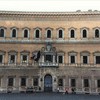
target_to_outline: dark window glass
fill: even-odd
[[[89,87],[89,80],[88,79],[84,79],[84,87]]]
[[[76,85],[76,80],[75,79],[71,79],[71,87],[75,87]]]
[[[34,78],[33,80],[33,84],[34,86],[38,86],[38,78]]]
[[[51,30],[47,30],[47,38],[51,38]]]
[[[3,61],[3,55],[0,55],[0,63],[4,62]]]
[[[84,28],[83,33],[83,38],[87,38],[87,32]]]
[[[53,62],[53,55],[46,55],[46,59],[45,57],[46,61],[51,62]]]
[[[99,38],[99,30],[97,28],[95,31],[95,38]]]
[[[21,78],[21,86],[26,86],[26,78]]]
[[[100,56],[96,56],[96,64],[100,64]]]
[[[83,56],[83,64],[87,64],[88,62],[88,57],[87,56]]]
[[[71,65],[72,64],[76,63],[75,62],[75,56],[70,56]]]
[[[58,61],[59,63],[63,63],[63,56],[58,56]]]
[[[63,86],[63,79],[58,79],[58,86]]]
[[[27,61],[27,55],[23,55],[23,61]]]
[[[98,80],[97,81],[97,87],[100,88],[100,79]]]
[[[4,37],[4,29],[0,29],[0,37]]]
[[[15,63],[15,55],[11,55],[10,62],[11,63]]]
[[[13,82],[15,80],[12,78],[8,78],[8,86],[13,86]]]
[[[39,30],[36,30],[36,36],[34,37],[39,38]]]
[[[59,30],[59,38],[63,38],[63,31],[61,30]]]
[[[12,37],[16,37],[16,29],[13,29],[12,32]]]
[[[75,34],[74,30],[71,30],[70,38],[71,36],[71,38],[75,38]]]
[[[24,30],[24,38],[28,38],[28,30]]]

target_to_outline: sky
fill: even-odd
[[[92,11],[97,10],[99,10],[100,12],[100,0],[0,0],[0,10],[13,11],[25,11],[40,12],[59,12],[74,11],[79,10],[83,11],[94,10]]]

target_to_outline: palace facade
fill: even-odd
[[[34,91],[56,92],[59,87],[59,91],[63,91],[67,88],[73,88],[76,92],[89,93],[100,93],[100,12],[96,10],[91,12],[91,10],[82,12],[79,10],[75,12],[28,12],[0,11],[0,90],[5,92],[9,91],[16,92],[25,91],[29,87],[33,87]]]

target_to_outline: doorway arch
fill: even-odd
[[[44,91],[47,92],[52,92],[52,76],[50,74],[46,74],[44,77]]]

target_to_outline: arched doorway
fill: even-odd
[[[48,75],[45,75],[44,80],[44,91],[47,92],[51,92],[52,90],[52,76],[50,74],[46,74]]]

